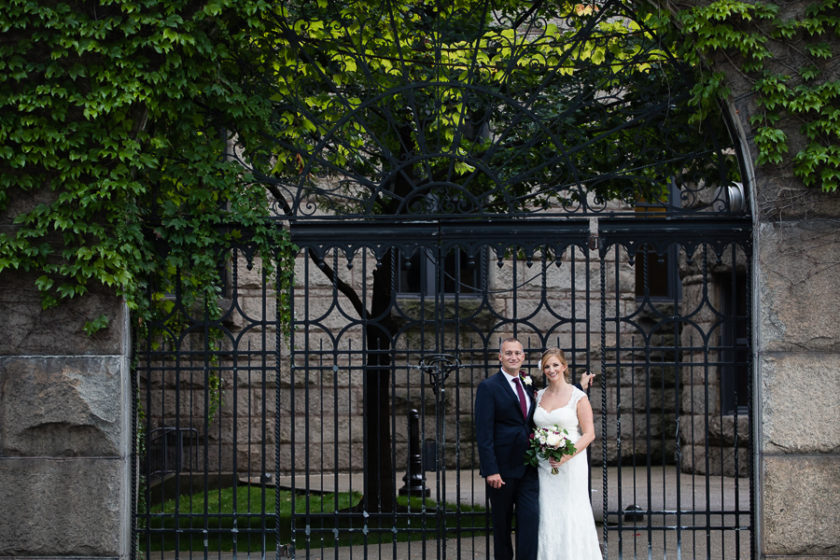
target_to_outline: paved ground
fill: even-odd
[[[654,510],[676,510],[678,499],[682,510],[706,511],[707,480],[705,476],[685,474],[673,467],[653,467],[649,472],[644,468],[634,467],[608,468],[606,482],[601,467],[593,467],[591,473],[592,500],[594,516],[598,522],[602,521],[604,508],[603,497],[605,490],[608,497],[608,511],[622,510],[634,504],[646,509],[649,502]],[[729,477],[711,476],[708,480],[708,505],[710,511],[749,509],[749,480]],[[447,471],[440,490],[448,503],[485,504],[484,482],[476,470]],[[338,475],[338,490],[362,489],[362,474],[351,475]],[[317,491],[335,491],[335,476],[328,476],[323,479],[311,477],[308,488]],[[425,473],[427,487],[434,499],[437,491],[436,473]],[[294,485],[300,489],[306,487],[306,479],[299,476]],[[292,484],[291,477],[279,479],[280,486],[288,487]],[[610,519],[611,524],[618,519]]]
[[[609,468],[605,481],[601,467],[592,468],[593,510],[601,543],[607,559],[700,559],[725,560],[749,558],[750,534],[748,530],[734,531],[708,530],[704,527],[731,527],[739,523],[735,515],[724,512],[749,509],[749,480],[726,477],[707,477],[681,473],[674,468],[635,469],[631,467]],[[486,535],[444,541],[439,545],[435,540],[325,549],[313,546],[308,550],[297,550],[294,557],[315,560],[404,560],[447,559],[456,560],[492,558],[492,545]],[[473,471],[447,472],[439,489],[434,473],[426,473],[426,486],[431,490],[432,498],[439,492],[450,502],[484,504],[484,481]],[[361,489],[361,476],[311,478],[308,485],[311,490],[334,491],[336,480],[340,490]],[[634,504],[647,511],[648,503],[659,515],[637,517],[612,515],[608,520],[610,527],[622,527],[609,530],[604,538],[603,528],[604,490],[607,494],[607,511],[622,511]],[[223,560],[238,558],[261,558],[260,554],[195,553],[180,553],[180,558],[216,558]],[[173,559],[175,553],[152,553],[149,558]],[[749,516],[744,513],[739,521],[744,527],[749,525]],[[294,486],[303,489],[306,485],[305,479],[297,479]],[[282,479],[277,482],[282,486],[291,486],[292,479]],[[699,531],[690,528],[698,525],[705,528]],[[689,515],[677,512],[703,512]],[[273,552],[265,558],[275,558]]]
[[[734,514],[724,516],[713,512],[749,510],[749,480],[729,477],[709,477],[708,484],[705,476],[684,474],[674,467],[646,469],[629,467],[607,469],[606,482],[600,466],[591,469],[593,512],[603,549],[604,492],[607,496],[607,511],[623,511],[633,505],[669,513],[633,520],[631,516],[621,516],[621,530],[610,530],[607,534],[606,558],[624,559],[705,558],[725,560],[749,557],[749,532],[709,531],[676,530],[677,526],[734,526],[737,522]],[[345,549],[309,550],[309,559],[351,560],[365,558],[388,560],[431,558],[460,560],[492,558],[492,544],[485,536],[449,541],[440,550],[436,550],[436,543],[399,543],[368,548],[366,557],[363,547],[349,547]],[[447,472],[440,490],[448,502],[483,504],[485,484],[476,471]],[[437,487],[435,473],[426,473],[426,484],[434,497]],[[348,477],[339,484],[361,489],[361,478]],[[679,510],[705,513],[692,516],[675,514]],[[608,521],[613,527],[618,525],[620,516],[612,515]],[[749,525],[749,516],[741,515],[741,524]],[[297,557],[306,558],[305,551],[298,551]],[[290,480],[280,482],[290,484]]]

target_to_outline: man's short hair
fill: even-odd
[[[506,343],[511,342],[519,343],[524,349],[524,347],[519,340],[515,337],[508,337],[504,339],[500,342],[499,348],[499,352],[501,355],[503,345]]]

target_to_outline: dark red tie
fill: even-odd
[[[527,402],[522,386],[518,377],[513,380],[516,385],[518,395],[519,399],[521,412],[524,418],[527,418],[528,414]]]

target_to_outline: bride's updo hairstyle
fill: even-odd
[[[544,351],[539,362],[540,372],[544,374],[543,367],[549,357],[556,357],[566,368],[564,372],[564,378],[567,383],[571,383],[571,374],[564,352],[560,349],[555,347],[553,348],[549,348]]]

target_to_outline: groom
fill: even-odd
[[[537,535],[539,523],[539,486],[537,470],[525,464],[525,454],[528,448],[535,404],[530,379],[519,375],[525,357],[522,344],[513,337],[502,342],[499,354],[501,370],[480,383],[476,391],[475,406],[475,417],[481,476],[485,477],[491,506],[494,535],[494,560],[512,560],[514,556],[511,535],[513,516],[517,518],[516,560],[535,560],[537,556]]]

